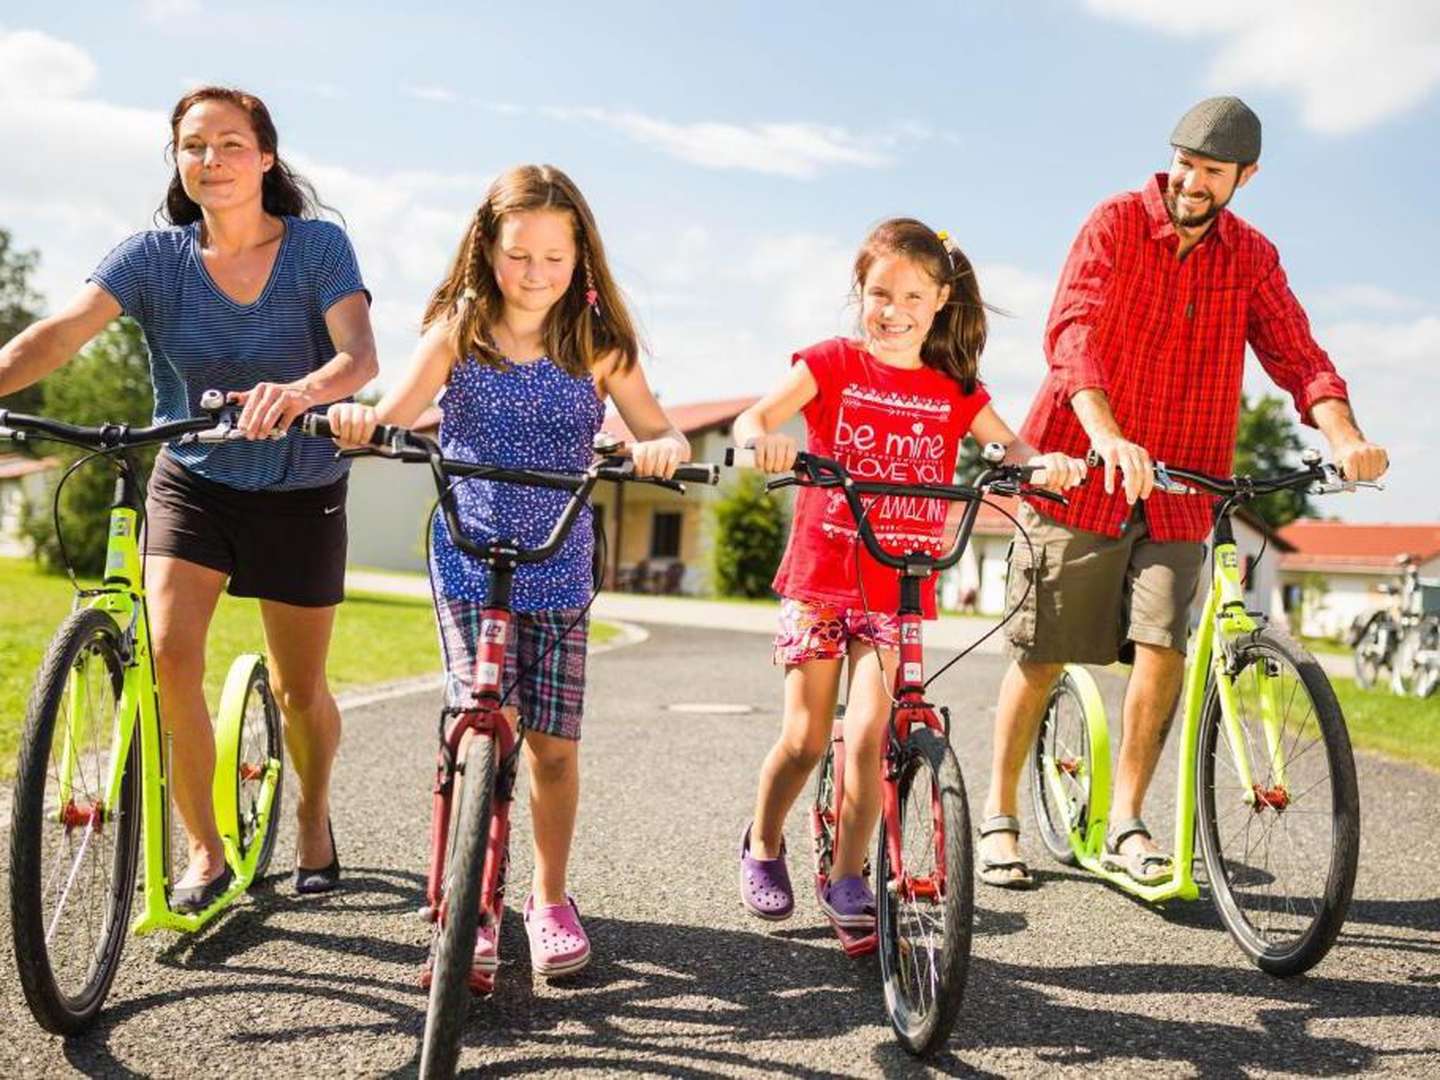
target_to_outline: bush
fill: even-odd
[[[722,596],[765,597],[772,595],[770,586],[784,551],[786,516],[779,502],[766,491],[764,474],[747,470],[739,474],[711,506],[711,580],[717,594]]]
[[[94,339],[79,355],[40,383],[42,398],[39,413],[77,425],[96,425],[107,422],[147,425],[152,419],[153,399],[148,354],[139,325],[122,318]],[[65,551],[77,573],[96,576],[103,570],[107,539],[107,513],[113,497],[116,471],[107,461],[94,460],[79,468],[62,489],[59,516]],[[23,528],[34,547],[35,558],[49,570],[63,568],[53,512],[53,482],[42,503],[25,506]],[[45,444],[46,452],[60,459],[56,480],[86,452],[59,444]],[[152,448],[133,452],[133,458],[141,467],[141,477],[147,476],[157,451]]]

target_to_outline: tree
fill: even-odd
[[[30,280],[40,260],[36,251],[15,251],[10,232],[0,227],[0,345],[4,344],[39,317],[41,297],[30,285]],[[36,413],[39,409],[42,395],[37,385],[0,398],[0,408],[23,413]]]
[[[754,471],[747,471],[739,474],[711,506],[711,579],[716,592],[721,596],[766,597],[771,596],[771,583],[783,553],[785,540],[785,512],[765,488],[765,475]]]
[[[1265,474],[1294,468],[1303,445],[1285,399],[1266,393],[1252,404],[1247,396],[1242,396],[1234,469],[1237,474]],[[1314,516],[1313,507],[1304,491],[1287,490],[1255,498],[1248,505],[1273,527],[1280,527],[1300,517]]]
[[[152,420],[153,398],[148,352],[139,325],[124,318],[114,322],[76,357],[40,383],[41,401],[37,411],[80,425],[96,425],[107,422],[146,425]],[[102,460],[93,460],[80,468],[63,484],[59,515],[65,550],[78,573],[97,574],[103,569],[107,535],[106,517],[114,492],[115,469]],[[53,486],[41,505],[26,506],[24,530],[34,545],[36,558],[49,569],[61,569],[60,544],[54,530]],[[56,479],[86,452],[57,444],[47,444],[47,451],[62,460]],[[156,452],[154,448],[133,452],[133,458],[142,468],[141,476],[148,474]]]

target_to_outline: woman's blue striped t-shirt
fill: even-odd
[[[323,318],[333,304],[352,293],[365,291],[354,252],[343,229],[328,221],[284,217],[285,231],[268,283],[254,303],[242,305],[225,296],[204,267],[199,245],[199,223],[138,233],[117,245],[88,278],[109,292],[143,330],[149,347],[157,424],[196,416],[204,390],[243,391],[262,381],[292,383],[328,363],[336,353]],[[282,440],[168,447],[168,453],[188,469],[204,478],[243,490],[287,490],[325,486],[345,476],[349,461],[336,461],[332,442],[292,432]]]

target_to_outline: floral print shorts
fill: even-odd
[[[899,620],[898,615],[872,612],[831,603],[783,598],[780,609],[779,628],[774,640],[773,659],[776,665],[792,666],[819,659],[838,659],[846,657],[850,641],[856,640],[868,643],[878,649],[899,649]]]

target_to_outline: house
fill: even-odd
[[[1294,549],[1280,561],[1281,585],[1285,593],[1287,609],[1298,614],[1299,630],[1309,636],[1341,638],[1354,619],[1390,602],[1380,588],[1382,584],[1399,585],[1402,562],[1407,558],[1417,562],[1422,579],[1440,578],[1440,523],[1416,524],[1361,524],[1303,519],[1282,528],[1281,535]]]
[[[22,532],[23,508],[27,501],[34,505],[45,498],[46,476],[59,465],[59,459],[54,457],[36,458],[18,454],[0,454],[0,556],[18,557],[29,556],[31,549]]]
[[[967,550],[959,563],[941,579],[939,605],[945,610],[974,612],[987,615],[1002,615],[1005,610],[1005,587],[1009,548],[1016,531],[1012,518],[1018,515],[1019,499],[992,495],[979,513]],[[1243,507],[1232,519],[1241,561],[1248,605],[1278,620],[1285,617],[1279,563],[1291,550],[1290,542],[1256,515]],[[1207,597],[1208,567],[1194,600],[1194,612],[1197,617]]]
[[[703,591],[707,548],[704,533],[705,505],[718,496],[720,488],[690,484],[686,496],[650,484],[598,485],[591,499],[604,526],[607,542],[606,587],[693,593]],[[397,570],[425,570],[424,524],[436,494],[428,469],[362,456],[351,469],[349,506],[350,564]],[[734,419],[759,398],[753,396],[669,406],[665,411],[690,441],[694,461],[723,462]],[[431,405],[416,422],[413,429],[433,436],[438,430],[440,409]],[[626,442],[634,441],[625,423],[613,412],[606,416],[602,430]],[[785,428],[804,445],[803,419],[797,415]]]

